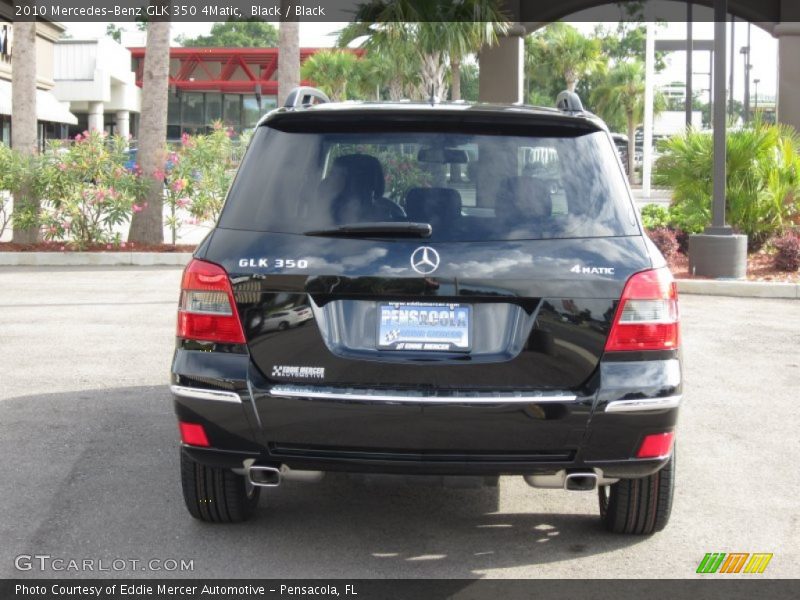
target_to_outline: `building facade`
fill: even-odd
[[[183,133],[193,134],[208,131],[215,121],[219,121],[236,132],[241,132],[254,126],[263,114],[276,106],[278,48],[202,48],[176,47],[170,49],[170,76],[167,137],[171,140],[179,139]],[[141,47],[130,48],[137,85],[142,85],[145,49]],[[305,48],[300,51],[302,63],[317,50]]]
[[[36,107],[38,126],[38,137],[41,150],[49,139],[62,139],[68,136],[70,126],[77,124],[78,120],[69,110],[68,106],[59,101],[52,92],[55,85],[54,74],[54,46],[64,31],[64,27],[58,23],[39,21],[36,25],[36,64],[37,78]],[[14,46],[10,6],[0,2],[0,141],[9,146],[11,142],[11,130],[13,126],[12,111],[12,58]]]
[[[141,106],[141,90],[136,84],[135,75],[131,70],[131,55],[127,49],[109,37],[83,40],[71,39],[59,40],[55,46],[55,57],[54,72],[55,86],[53,92],[58,99],[69,104],[70,110],[77,118],[77,123],[69,127],[70,137],[85,130],[97,130],[126,137],[130,134],[135,135]]]

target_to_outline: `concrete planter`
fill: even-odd
[[[700,234],[689,236],[689,271],[695,276],[728,279],[745,279],[747,266],[747,237],[743,235],[727,235]]]

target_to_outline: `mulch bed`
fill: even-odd
[[[751,281],[766,281],[777,282],[800,283],[800,271],[791,273],[775,269],[773,265],[773,257],[765,252],[758,252],[748,256],[747,279]],[[707,279],[707,278],[692,275],[689,271],[689,261],[687,256],[678,252],[668,262],[673,275],[680,279]]]
[[[10,242],[1,242],[0,247],[0,252],[71,252],[75,251],[98,252],[155,252],[162,253],[193,252],[197,245],[181,244],[176,245],[166,244],[155,245],[151,244],[123,243],[119,245],[109,244],[94,244],[85,248],[79,249],[61,242],[43,242],[35,244],[22,244]]]

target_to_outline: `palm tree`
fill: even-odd
[[[14,46],[12,60],[12,147],[23,156],[34,156],[37,151],[36,75],[36,24],[32,22],[16,21],[14,25]],[[14,191],[14,200],[13,211],[18,215],[38,215],[39,201],[34,195],[31,184],[24,184]],[[35,243],[39,241],[39,228],[35,226],[22,227],[23,219],[15,220],[13,230],[13,241],[19,243]],[[24,219],[30,222],[36,219]]]
[[[361,66],[372,87],[385,88],[389,99],[395,101],[407,98],[421,96],[423,88],[420,73],[420,57],[412,39],[400,33],[391,37],[391,42],[381,39],[388,33],[389,23],[376,38],[371,37],[376,34],[370,24],[358,22],[350,24],[338,32],[337,45],[341,48],[347,47],[352,41],[362,37],[366,38],[360,46],[368,50]],[[397,24],[399,29],[404,24]]]
[[[338,42],[340,46],[345,46],[357,38],[366,37],[362,46],[373,52],[391,53],[398,44],[409,43],[417,57],[423,94],[444,97],[447,89],[446,79],[448,68],[455,66],[456,72],[452,79],[456,81],[461,61],[464,56],[479,49],[486,44],[496,43],[497,36],[507,31],[508,21],[500,9],[497,0],[464,0],[460,2],[431,2],[427,0],[375,0],[358,10],[355,22],[341,31]],[[460,96],[460,85],[456,83],[456,93]]]
[[[579,80],[596,71],[604,69],[607,60],[603,57],[600,40],[586,37],[574,27],[568,24],[558,22],[549,25],[540,32],[534,35],[533,40],[529,45],[527,59],[529,70],[534,70],[544,64],[564,78],[567,90],[574,92]]]
[[[147,26],[147,36],[142,89],[142,106],[139,130],[139,146],[137,156],[144,180],[148,182],[141,205],[142,210],[133,214],[129,235],[129,240],[140,243],[159,244],[163,242],[163,171],[166,161],[166,140],[169,76],[170,21],[151,21]]]
[[[635,136],[636,128],[644,122],[645,70],[644,65],[640,60],[618,62],[610,71],[605,82],[592,93],[591,100],[597,112],[609,122],[623,117],[627,125],[628,145],[628,168],[633,180],[635,161]],[[660,112],[665,107],[665,100],[663,94],[657,92],[654,96],[654,113]]]
[[[283,21],[280,23],[279,38],[278,75],[278,106],[282,106],[291,90],[300,85],[300,64],[299,41],[299,23],[295,21]]]
[[[330,97],[332,101],[341,101],[349,99],[353,92],[358,92],[357,88],[361,77],[358,64],[360,60],[356,54],[345,50],[323,50],[308,58],[301,67],[301,73],[302,79],[311,81]]]

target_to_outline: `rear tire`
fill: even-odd
[[[203,521],[215,523],[234,523],[244,521],[251,517],[257,506],[261,489],[248,484],[244,476],[236,474],[229,469],[206,466],[191,459],[185,452],[181,451],[181,480],[184,500],[188,510],[193,517]]]
[[[668,523],[671,511],[674,488],[675,466],[674,450],[673,455],[662,469],[650,476],[638,479],[624,479],[612,485],[599,487],[600,518],[607,529],[612,532],[625,534],[648,535],[662,530]]]

